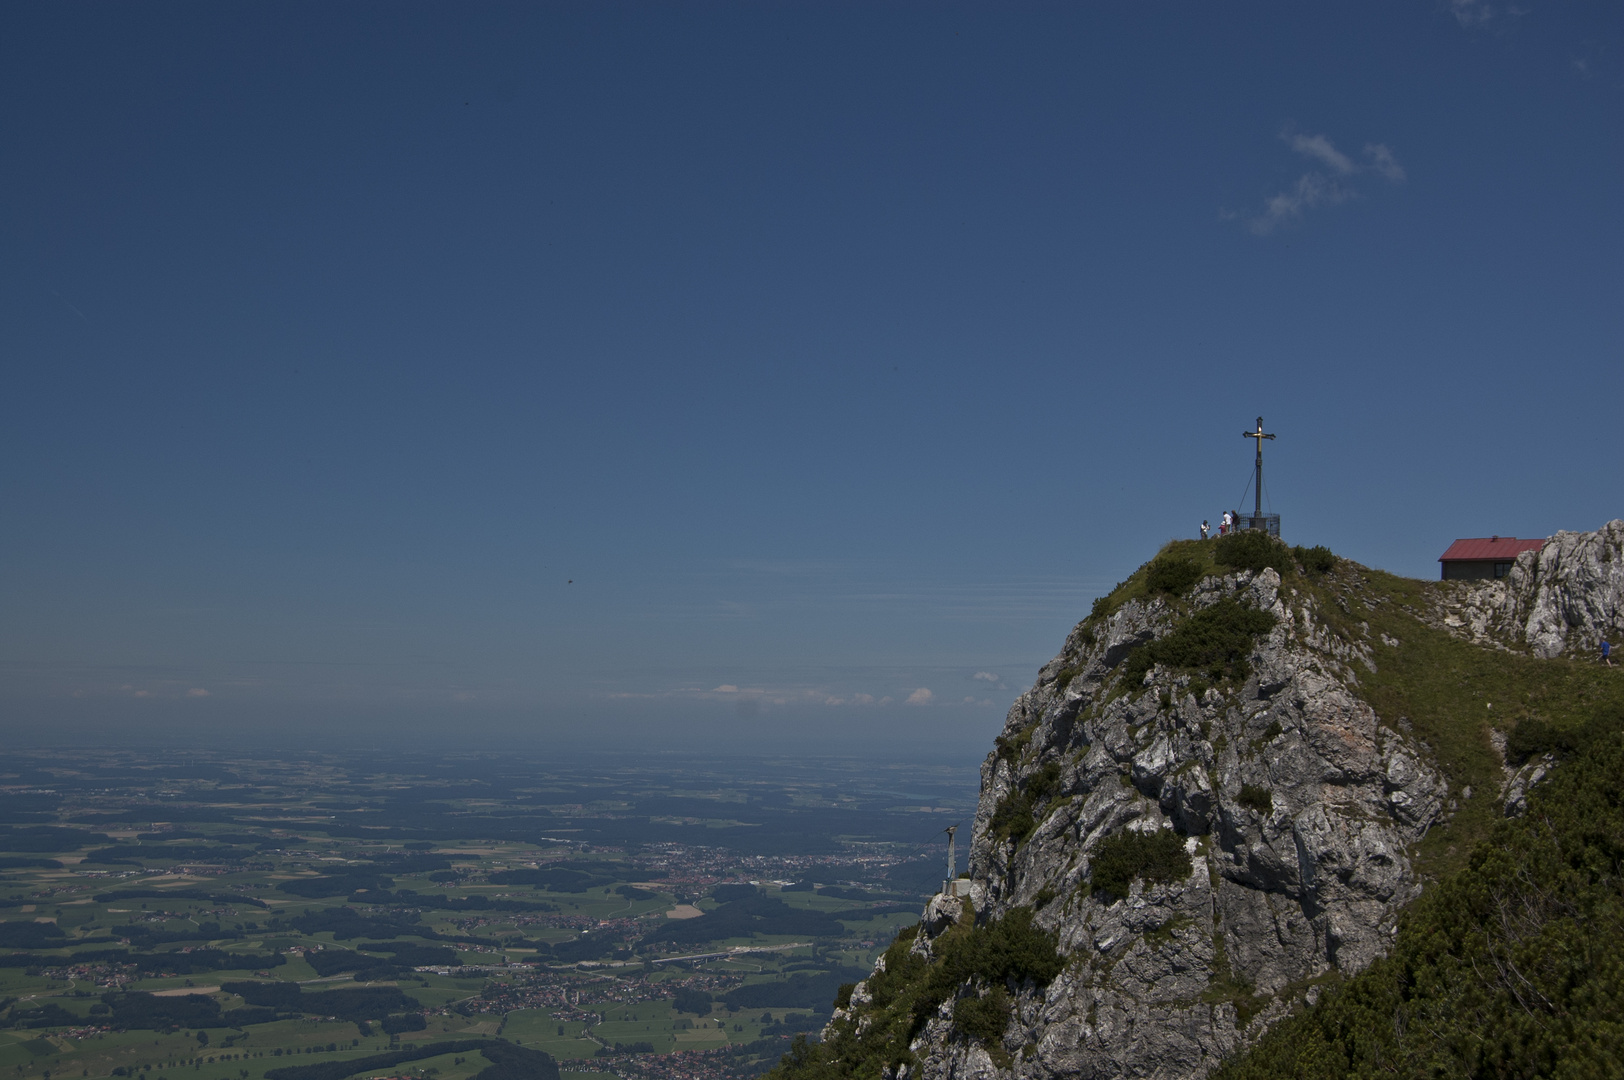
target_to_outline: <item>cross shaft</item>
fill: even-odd
[[[1256,439],[1256,464],[1254,516],[1253,527],[1257,527],[1256,521],[1261,518],[1262,466],[1262,440],[1275,440],[1275,435],[1271,433],[1265,433],[1263,429],[1263,418],[1259,416],[1256,423],[1256,430],[1248,432],[1243,432],[1243,437]]]

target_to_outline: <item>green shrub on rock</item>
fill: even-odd
[[[1624,725],[1624,720],[1612,714],[1601,714],[1578,726],[1554,724],[1539,717],[1527,717],[1519,721],[1507,735],[1506,756],[1512,762],[1520,763],[1532,756],[1548,753],[1563,755],[1585,751],[1596,739],[1608,736]]]
[[[1146,570],[1146,587],[1153,592],[1162,592],[1177,596],[1184,593],[1204,576],[1205,568],[1201,562],[1187,555],[1169,553],[1155,557]]]
[[[1322,575],[1334,569],[1337,559],[1333,552],[1321,544],[1310,547],[1297,546],[1292,549],[1292,553],[1297,563],[1308,573]]]
[[[1256,637],[1273,629],[1277,621],[1272,614],[1244,606],[1227,597],[1180,622],[1171,633],[1134,650],[1123,664],[1124,676],[1131,685],[1137,685],[1153,665],[1161,664],[1169,667],[1203,672],[1216,681],[1225,677],[1242,678],[1247,672],[1246,656],[1252,649]]]
[[[957,1000],[953,1010],[953,1023],[958,1032],[992,1051],[1002,1051],[1001,1043],[1012,1013],[1008,995],[1001,986],[994,986],[982,996],[968,996]]]
[[[943,932],[934,942],[929,962],[910,951],[919,927],[906,928],[885,952],[883,969],[866,981],[872,1001],[859,1009],[860,1016],[834,1022],[824,1043],[810,1044],[799,1038],[769,1076],[779,1080],[877,1080],[914,1059],[908,1045],[931,1016],[962,991],[985,987],[972,1005],[968,994],[954,1008],[954,1021],[960,1032],[1002,1053],[999,1042],[1008,1018],[1009,992],[1026,986],[1045,987],[1065,968],[1054,936],[1034,925],[1031,908],[1013,908],[1000,919],[978,926],[969,918]],[[999,1023],[1000,1002],[1004,1003],[1003,1022]]]
[[[1237,570],[1258,572],[1266,568],[1274,568],[1279,574],[1289,571],[1293,564],[1292,552],[1280,541],[1259,530],[1243,530],[1220,537],[1213,542],[1213,558],[1219,564]]]
[[[1239,805],[1248,808],[1265,817],[1271,813],[1273,808],[1272,794],[1268,788],[1254,785],[1248,783],[1243,785],[1236,801]]]
[[[1011,838],[1018,846],[1037,826],[1034,811],[1038,804],[1052,797],[1058,789],[1061,772],[1060,762],[1051,761],[1046,763],[1023,782],[1017,783],[999,803],[989,824],[995,836]]]
[[[1170,882],[1182,880],[1192,872],[1193,863],[1185,847],[1184,839],[1171,830],[1141,832],[1124,829],[1106,838],[1090,859],[1090,880],[1093,891],[1104,892],[1117,897],[1127,897],[1132,880],[1141,879],[1150,882]]]

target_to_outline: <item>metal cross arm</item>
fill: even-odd
[[[1242,433],[1243,437],[1257,439],[1257,451],[1261,456],[1261,443],[1263,439],[1275,440],[1275,435],[1271,433],[1265,433],[1263,430],[1263,424],[1262,417],[1258,417],[1256,430]]]

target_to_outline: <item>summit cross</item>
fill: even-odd
[[[1262,466],[1262,440],[1275,440],[1275,435],[1271,433],[1265,433],[1263,429],[1263,418],[1258,416],[1255,431],[1243,432],[1243,437],[1256,439],[1256,464],[1254,520],[1261,518]]]

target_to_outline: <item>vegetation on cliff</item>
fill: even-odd
[[[1132,881],[1171,882],[1188,877],[1192,870],[1192,861],[1186,850],[1184,838],[1169,830],[1146,832],[1124,830],[1107,837],[1091,858],[1090,884],[1092,891],[1115,897],[1127,897]]]
[[[1048,762],[1014,788],[995,810],[990,823],[994,835],[1011,839],[1017,844],[1022,843],[1036,826],[1037,822],[1034,810],[1053,796],[1058,787],[1061,769],[1058,762]]]
[[[1270,631],[1276,623],[1275,617],[1268,612],[1246,607],[1227,597],[1183,620],[1169,633],[1134,650],[1123,665],[1124,685],[1138,686],[1152,666],[1159,664],[1170,668],[1199,672],[1216,681],[1226,678],[1244,678],[1247,673],[1246,655],[1254,648],[1257,637]]]
[[[944,1003],[957,997],[953,1013],[955,1035],[980,1042],[1008,1064],[1000,1039],[1011,1018],[1009,993],[1028,986],[1045,987],[1065,967],[1052,935],[1033,925],[1031,908],[1013,908],[1001,919],[977,925],[967,905],[964,917],[932,941],[929,959],[911,951],[920,927],[905,929],[883,956],[883,969],[865,981],[869,1001],[855,1001],[852,986],[844,987],[835,1004],[848,1014],[833,1022],[824,1042],[813,1044],[801,1037],[770,1076],[783,1080],[832,1080],[849,1077],[859,1080],[879,1080],[883,1072],[914,1060],[908,1044]]]

